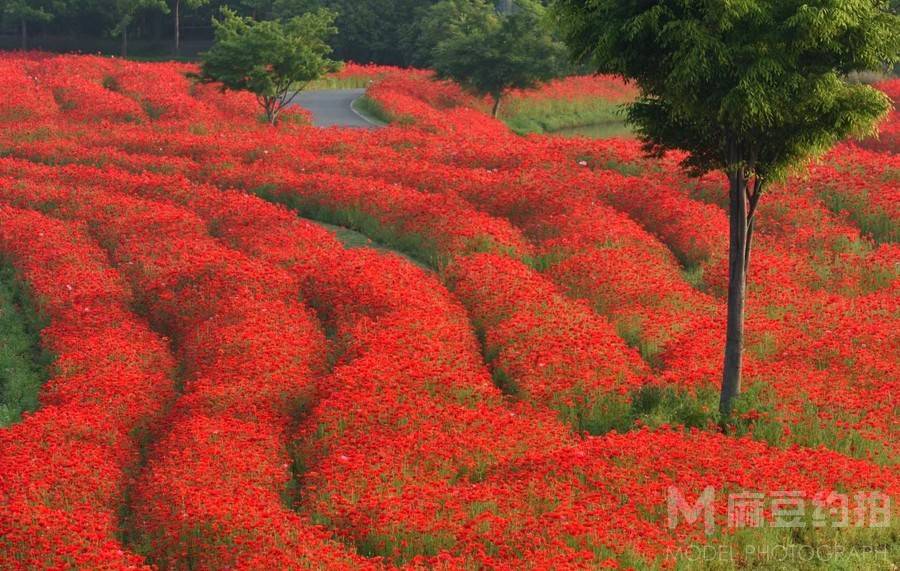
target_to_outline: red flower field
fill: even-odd
[[[0,56],[0,259],[42,319],[38,347],[53,354],[35,409],[0,430],[0,569],[498,569],[703,568],[702,547],[730,550],[724,568],[765,568],[767,548],[832,549],[835,568],[893,568],[900,559],[900,168],[895,111],[875,140],[845,143],[774,188],[762,201],[749,286],[745,391],[732,432],[720,432],[716,420],[724,328],[728,227],[725,183],[716,176],[692,179],[678,169],[678,156],[646,159],[635,140],[520,136],[486,114],[487,104],[424,72],[350,64],[339,75],[372,80],[367,95],[392,121],[387,128],[369,131],[313,128],[302,110],[276,128],[262,122],[253,96],[191,83],[191,65],[30,53]],[[535,93],[514,93],[511,105],[594,98],[618,105],[634,92],[613,77],[560,80]],[[319,222],[351,228],[394,253],[345,246]],[[758,525],[734,525],[733,498],[762,497]],[[784,496],[803,503],[802,526],[782,526]],[[897,100],[896,80],[878,86]]]

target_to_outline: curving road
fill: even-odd
[[[293,101],[293,104],[304,107],[312,113],[314,126],[324,127],[337,126],[351,128],[371,129],[380,127],[381,125],[368,120],[356,112],[351,104],[365,93],[365,89],[359,89],[332,89],[305,91],[298,94]]]

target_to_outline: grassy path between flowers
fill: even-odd
[[[20,421],[23,413],[36,410],[38,406],[38,392],[48,376],[47,369],[52,359],[40,346],[40,330],[44,324],[28,295],[26,286],[19,278],[11,265],[0,259],[0,428]]]
[[[500,119],[514,132],[521,135],[538,134],[571,137],[579,136],[592,138],[633,137],[633,132],[625,122],[623,114],[618,104],[613,104],[600,98],[590,98],[571,101],[564,100],[532,101],[527,100],[519,101],[513,100],[501,113]]]
[[[308,218],[303,219],[323,228],[334,234],[341,243],[347,248],[369,248],[384,252],[392,253],[405,259],[415,265],[428,271],[433,271],[433,268],[401,251],[393,248],[389,245],[379,242],[373,240],[364,234],[348,227],[331,224]]]

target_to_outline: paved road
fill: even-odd
[[[305,91],[295,97],[293,104],[299,105],[312,112],[314,125],[322,127],[337,126],[352,128],[372,129],[381,126],[364,119],[351,108],[353,101],[365,94],[365,89],[328,89],[322,90]]]

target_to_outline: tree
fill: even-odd
[[[164,0],[112,0],[110,7],[115,19],[116,24],[112,31],[112,36],[120,36],[122,40],[121,49],[121,57],[127,57],[128,49],[128,28],[132,22],[135,16],[140,10],[149,9],[157,9],[163,12],[168,12],[168,8]]]
[[[317,0],[273,0],[271,6],[270,11],[272,19],[280,19],[284,21],[296,16],[301,16],[307,12],[313,11],[324,6]]]
[[[274,126],[280,113],[308,83],[337,68],[337,63],[328,58],[331,51],[326,39],[335,33],[333,13],[322,9],[282,22],[273,20],[258,22],[248,17],[241,17],[229,9],[222,8],[223,19],[214,19],[215,44],[203,56],[199,78],[202,82],[220,82],[223,89],[244,90],[255,94],[266,115],[267,120]]]
[[[2,14],[19,23],[21,36],[21,47],[23,51],[28,49],[28,24],[32,22],[48,22],[65,9],[64,1],[60,0],[6,0],[2,4]]]
[[[441,43],[457,36],[467,36],[482,30],[486,19],[494,17],[490,4],[484,1],[462,0],[445,0],[431,6],[421,7],[416,12],[417,16],[414,25],[410,26],[404,39],[411,62],[416,66],[429,67],[433,66],[433,58],[436,47]]]
[[[336,24],[339,31],[334,43],[336,54],[341,58],[362,63],[373,62],[394,65],[408,65],[411,61],[406,39],[415,23],[414,16],[419,8],[430,6],[436,0],[322,0],[322,4],[338,13]]]
[[[210,0],[174,0],[172,11],[173,11],[174,27],[174,54],[179,56],[180,50],[181,24],[181,9],[182,3],[189,9],[196,9],[204,5],[208,4]]]
[[[766,186],[784,177],[790,169],[825,151],[842,138],[869,135],[891,106],[887,96],[869,87],[846,81],[848,72],[879,69],[884,62],[897,62],[899,23],[881,0],[736,0],[725,2],[694,0],[623,1],[619,0],[556,0],[555,15],[575,57],[588,60],[600,71],[619,74],[636,82],[642,94],[628,109],[628,120],[637,127],[646,151],[657,156],[672,148],[688,151],[683,166],[694,175],[720,169],[728,175],[730,227],[728,309],[720,410],[724,424],[730,417],[734,399],[740,392],[746,282],[757,206]]]
[[[489,95],[493,100],[492,116],[497,117],[503,93],[510,89],[529,89],[560,74],[564,52],[564,46],[554,39],[545,23],[545,10],[539,3],[528,0],[518,0],[511,14],[498,14],[493,5],[480,0],[471,0],[472,6],[468,9],[480,12],[480,17],[472,18],[468,10],[464,25],[448,29],[449,37],[439,42],[432,51],[432,64],[439,77],[454,80],[478,95]],[[445,0],[432,8],[434,18],[439,19],[446,10],[444,3],[454,0]],[[427,17],[423,25],[430,25]]]

